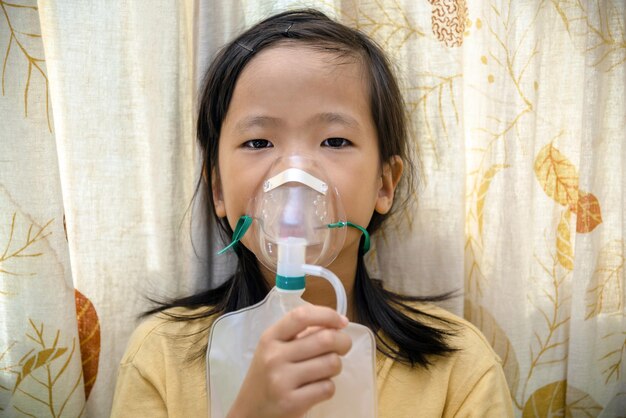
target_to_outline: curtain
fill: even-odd
[[[71,265],[66,237],[62,191],[59,173],[58,152],[48,88],[50,84],[39,27],[37,8],[31,5],[19,7],[1,2],[0,35],[3,52],[0,138],[0,416],[78,416],[83,413],[87,386],[83,383],[90,378],[89,342],[82,346],[79,337],[79,324],[83,326],[94,318],[93,309],[84,295],[73,289]],[[81,350],[87,360],[84,374],[81,365]],[[82,315],[78,318],[75,301]],[[91,341],[97,341],[97,330]]]
[[[194,136],[195,93],[203,72],[216,50],[234,35],[265,16],[288,8],[313,6],[373,37],[388,53],[398,73],[407,105],[420,182],[414,193],[415,203],[397,215],[374,239],[367,265],[390,287],[408,294],[429,295],[455,290],[459,296],[442,303],[480,328],[502,359],[517,417],[569,416],[624,416],[626,397],[624,358],[626,354],[625,295],[626,167],[626,4],[620,0],[459,0],[211,1],[91,2],[40,0],[0,0],[0,49],[2,60],[2,95],[0,99],[0,416],[108,417],[118,363],[139,314],[150,306],[149,300],[182,295],[219,282],[228,274],[232,260],[209,256],[221,245],[193,215],[205,211],[202,195],[190,209],[198,172]]]
[[[109,416],[118,363],[139,314],[150,306],[147,297],[161,299],[192,291],[193,257],[185,214],[194,190],[195,166],[193,132],[193,2],[130,2],[2,1],[0,17],[0,43],[4,60],[2,108],[0,235],[1,260],[0,329],[0,416]],[[53,380],[68,363],[65,371],[53,388],[44,388],[50,372]],[[74,388],[73,396],[65,406],[65,399]],[[16,254],[30,240],[32,245]],[[83,379],[77,382],[82,365]],[[68,241],[63,228],[65,219]]]

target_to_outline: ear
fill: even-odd
[[[375,207],[375,211],[382,215],[388,213],[392,206],[396,188],[403,172],[403,162],[399,155],[395,155],[382,165],[381,184],[378,194]]]
[[[218,174],[216,169],[212,169],[212,176],[211,186],[214,208],[216,215],[220,218],[226,217],[226,212],[225,205],[221,188],[221,182]],[[203,169],[203,176],[206,182],[206,169]]]

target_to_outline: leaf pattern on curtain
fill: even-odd
[[[484,277],[479,263],[483,256],[483,238],[484,208],[489,188],[493,180],[497,173],[509,167],[507,164],[495,164],[487,168],[485,172],[479,175],[473,174],[473,183],[469,198],[468,211],[466,221],[466,232],[465,247],[468,265],[466,279],[466,291],[469,294],[474,294],[482,295],[482,291],[481,284]],[[465,312],[469,320],[474,321],[473,312],[471,309]],[[485,160],[480,160],[482,165]],[[471,299],[466,298],[466,303]]]
[[[485,229],[485,211],[490,202],[490,186],[507,168],[519,173],[521,168],[512,163],[529,151],[521,134],[526,124],[551,124],[537,111],[544,81],[534,78],[532,68],[539,63],[544,48],[542,39],[532,38],[536,22],[547,19],[556,9],[572,15],[576,9],[580,14],[567,20],[570,39],[579,47],[585,33],[596,43],[592,46],[586,45],[580,52],[596,56],[602,48],[605,54],[592,62],[592,66],[610,72],[617,68],[623,48],[624,12],[612,2],[531,2],[524,6],[506,0],[485,4],[486,14],[475,20],[485,25],[495,42],[486,44],[491,47],[478,58],[487,71],[482,88],[493,85],[507,92],[507,116],[496,115],[488,116],[487,127],[477,129],[485,135],[485,141],[469,150],[476,151],[478,165],[469,167],[466,225],[466,286],[465,315],[487,334],[492,331],[482,321],[484,307],[477,303],[483,298],[485,286],[489,286],[498,278],[490,276],[496,262],[485,248]],[[539,274],[531,278],[533,287],[540,289],[542,294],[529,294],[528,298],[541,321],[533,321],[533,337],[528,347],[529,357],[522,355],[522,376],[504,365],[515,406],[526,416],[546,416],[561,411],[568,416],[597,416],[603,409],[590,395],[572,387],[566,380],[535,389],[551,373],[569,362],[569,353],[572,301],[572,280],[577,271],[576,234],[590,234],[604,223],[602,199],[595,191],[583,190],[577,168],[555,142],[565,142],[564,132],[571,133],[571,127],[549,126],[552,130],[560,133],[540,150],[534,158],[534,174],[544,193],[562,207],[554,224],[554,232],[544,231],[545,248],[534,247],[534,260],[539,267]],[[593,316],[603,306],[614,315],[624,315],[623,266],[624,248],[614,244],[603,249],[594,274],[587,288],[587,317]],[[607,345],[602,357],[594,360],[604,365],[602,371],[606,381],[620,383],[622,358],[626,351],[625,331],[613,331],[605,336]],[[487,90],[484,95],[497,101],[497,93]],[[596,8],[600,13],[589,12],[587,6]]]
[[[467,298],[482,298],[486,278],[483,270],[485,259],[483,244],[483,212],[488,190],[496,174],[512,166],[505,160],[500,157],[493,161],[499,148],[518,139],[518,127],[524,121],[524,117],[534,112],[534,107],[531,99],[538,85],[527,77],[526,69],[535,61],[538,52],[536,43],[524,36],[514,49],[510,40],[513,36],[511,29],[516,22],[509,12],[512,2],[506,2],[507,12],[496,4],[491,5],[490,14],[484,17],[488,33],[495,41],[488,44],[489,51],[480,56],[480,61],[488,70],[484,95],[491,97],[496,94],[489,86],[497,82],[499,89],[506,89],[514,92],[509,105],[516,109],[514,115],[503,119],[499,114],[487,115],[486,126],[477,128],[483,138],[480,145],[472,147],[470,151],[476,154],[477,166],[469,168],[467,179],[469,193],[466,199],[467,203],[465,248],[466,254],[466,274],[465,287]],[[526,33],[532,28],[541,8],[540,4],[534,11],[532,20],[524,24]],[[477,31],[482,27],[482,18],[476,17]],[[496,80],[495,73],[500,75]]]
[[[533,393],[524,407],[523,414],[523,418],[539,417],[543,418],[556,417],[595,417],[602,411],[602,407],[588,394],[581,390],[571,386],[565,381],[557,381],[544,386]]]
[[[590,232],[602,223],[601,208],[597,197],[591,193],[587,193],[579,189],[579,194],[576,207],[577,222],[576,223],[576,231],[579,233],[586,233]]]
[[[542,149],[538,154],[535,160],[535,173],[539,182],[548,196],[555,200],[557,203],[570,208],[575,208],[578,201],[578,175],[575,167],[551,142]]]
[[[594,0],[580,1],[552,0],[552,4],[560,17],[567,31],[579,49],[592,56],[592,66],[601,69],[605,72],[610,72],[626,62],[626,17],[618,7],[620,5],[619,0]]]
[[[596,400],[575,374],[566,379],[571,352],[573,320],[580,321],[578,311],[589,321],[598,315],[624,315],[624,239],[610,240],[603,250],[580,250],[589,242],[585,234],[604,241],[606,212],[617,209],[605,207],[605,192],[589,181],[588,156],[578,154],[577,147],[584,143],[578,128],[549,118],[552,96],[560,76],[549,74],[549,55],[563,52],[550,50],[552,42],[592,68],[605,73],[616,73],[624,61],[624,7],[613,1],[552,0],[521,3],[508,0],[472,3],[429,0],[431,8],[427,13],[423,6],[375,1],[343,2],[343,20],[367,32],[400,61],[407,75],[405,95],[411,118],[418,126],[422,161],[434,171],[447,169],[445,160],[462,128],[466,136],[465,263],[465,316],[480,327],[503,360],[510,390],[519,416],[548,416],[559,411],[568,416],[597,416],[603,411],[611,417],[607,397],[616,391],[622,378],[622,358],[626,352],[626,332],[609,326],[606,331],[597,330],[605,343],[593,356],[594,380],[618,384],[604,389],[594,386]],[[542,193],[530,196],[530,207],[544,211],[554,202],[552,218],[529,218],[539,226],[523,237],[511,236],[502,241],[495,235],[512,221],[502,202],[504,193],[511,199],[524,183],[515,184],[520,176],[527,176],[531,187],[538,185]],[[519,308],[527,312],[529,334],[510,334],[510,322],[504,318],[502,327],[491,313],[495,289],[507,289],[506,279],[520,281],[528,292]],[[506,270],[507,259],[499,259],[498,246],[517,245],[518,238],[530,256],[521,276],[499,277],[493,274]],[[457,48],[477,52],[475,63],[465,64],[470,54],[450,59],[465,63],[457,67],[440,65]],[[406,66],[412,54],[423,49],[422,57],[437,62],[426,71]],[[385,266],[385,256],[398,260],[384,245],[377,254],[377,272],[397,271]],[[583,309],[573,304],[575,283],[587,282]],[[593,251],[598,258],[593,276],[581,276]],[[564,40],[551,40],[544,32],[554,24],[565,35]],[[404,222],[413,229],[420,210],[404,215]],[[475,111],[471,100],[463,102],[464,96],[476,97],[481,111]],[[560,106],[560,112],[579,112],[565,103]],[[380,235],[386,244],[395,238],[386,232]],[[432,35],[426,31],[426,15],[430,20]],[[625,402],[617,394],[612,403]],[[432,44],[437,41],[447,52]],[[505,247],[501,253],[515,253]],[[518,342],[514,349],[509,337]]]
[[[535,161],[535,174],[547,195],[577,215],[576,228],[577,233],[587,233],[592,231],[602,222],[601,209],[597,197],[591,193],[580,190],[578,186],[578,176],[575,166],[550,142],[538,154]]]
[[[99,319],[95,307],[87,297],[77,290],[75,290],[75,301],[78,325],[78,332],[80,343],[80,348],[84,378],[84,384],[85,398],[88,399],[97,377],[100,352],[100,340],[101,336]]]
[[[0,315],[0,411],[2,416],[79,417],[84,415],[85,408],[82,371],[77,329],[67,242],[63,237],[63,226],[60,221],[62,206],[57,153],[52,124],[52,110],[50,106],[49,85],[39,20],[39,9],[36,1],[14,2],[0,0],[0,48],[4,48],[2,67],[2,94],[0,108],[3,120],[0,130],[2,143],[0,155]]]
[[[570,218],[571,212],[568,210],[564,210],[561,214],[560,220],[557,227],[556,240],[556,252],[559,263],[562,267],[570,271],[574,269],[574,252],[571,240],[571,229]]]
[[[71,338],[60,329],[55,327],[55,314],[45,321],[38,321],[30,317],[24,319],[24,324],[14,322],[20,317],[4,313],[3,327],[13,324],[14,329],[2,329],[8,333],[0,342],[0,410],[10,414],[17,413],[28,416],[81,416],[83,411],[75,411],[77,403],[83,405],[82,396],[83,373],[81,367],[72,367],[76,363],[80,364],[80,355],[75,338]],[[38,269],[43,265],[53,269],[52,265],[58,262],[53,255],[49,240],[57,228],[54,219],[39,223],[20,211],[12,214],[9,221],[0,228],[0,251],[0,307],[9,306],[9,313],[27,312],[38,304],[38,300],[28,300],[29,287],[49,288],[44,278],[49,273]],[[5,192],[0,204],[13,199]],[[63,289],[54,289],[49,294],[63,295]],[[24,335],[11,334],[24,328]],[[42,264],[33,264],[36,258]]]
[[[8,232],[5,243],[0,242],[0,249],[2,245],[4,249],[0,257],[0,273],[10,276],[18,277],[21,276],[34,276],[35,272],[28,272],[20,269],[14,264],[22,258],[28,258],[41,257],[43,253],[34,248],[37,242],[45,239],[51,234],[46,230],[55,219],[48,220],[43,226],[38,226],[33,222],[31,222],[24,237],[20,237],[16,236],[16,220],[17,212],[13,212]],[[21,268],[27,268],[30,266],[26,265]],[[4,292],[0,290],[0,296]]]
[[[615,346],[608,344],[607,347],[608,352],[604,356],[599,359],[599,363],[602,365],[602,373],[605,378],[605,384],[608,384],[614,381],[616,383],[620,382],[623,377],[623,364],[626,353],[626,332],[622,331],[608,334],[601,339],[608,342],[611,337],[617,336],[617,338],[613,338],[617,343]]]
[[[543,293],[543,298],[547,304],[546,308],[540,305],[538,301],[531,300],[543,320],[543,327],[540,321],[534,327],[534,340],[530,342],[529,348],[530,356],[530,363],[521,394],[521,402],[514,398],[515,403],[519,406],[526,402],[528,390],[533,379],[540,369],[556,364],[564,364],[567,359],[567,345],[570,341],[566,331],[571,318],[569,314],[571,298],[568,291],[571,272],[567,267],[562,268],[557,255],[549,253],[550,263],[545,263],[535,254],[535,258],[543,271],[544,277],[535,278],[536,286],[540,288]],[[545,333],[541,331],[545,329]]]
[[[0,3],[4,18],[10,33],[4,56],[2,75],[2,94],[5,95],[6,71],[7,66],[11,64],[10,60],[12,48],[19,52],[19,56],[12,59],[25,59],[28,65],[27,72],[25,76],[26,80],[23,96],[24,104],[24,115],[28,118],[28,107],[29,93],[33,72],[44,80],[46,97],[45,104],[45,109],[49,132],[52,132],[51,118],[49,105],[48,88],[48,78],[43,64],[45,59],[35,52],[30,49],[29,41],[35,39],[40,43],[41,34],[38,26],[36,29],[15,28],[11,16],[15,13],[35,13],[36,16],[38,9],[36,5],[28,5],[16,4],[2,0]],[[19,23],[39,23],[38,19],[21,18]]]
[[[422,140],[428,144],[428,152],[432,152],[437,164],[441,164],[438,148],[437,141],[441,141],[448,146],[450,141],[449,128],[450,123],[456,128],[459,123],[459,113],[455,97],[455,88],[462,80],[462,74],[458,73],[453,74],[439,73],[419,73],[411,80],[420,83],[409,87],[404,92],[409,113],[412,118],[423,122],[425,132]],[[445,114],[448,108],[452,108],[455,116],[451,121],[446,121]],[[441,130],[443,134],[439,136],[435,134],[435,130]]]
[[[407,12],[402,4],[397,0],[386,1],[382,0],[373,0],[375,1],[364,2],[354,1],[340,10],[342,21],[347,24],[360,30],[378,41],[382,47],[389,51],[405,46],[409,41],[427,36],[426,35],[426,30],[416,24],[412,16]],[[345,13],[347,9],[354,12]]]
[[[32,406],[34,401],[39,407],[34,411],[41,411],[41,405],[54,417],[63,416],[67,405],[76,393],[83,380],[82,369],[77,376],[70,376],[72,369],[68,367],[76,354],[76,342],[73,338],[71,347],[58,347],[61,330],[46,332],[44,323],[35,324],[33,320],[29,319],[31,330],[25,334],[26,339],[30,340],[30,349],[14,366],[8,366],[11,373],[15,374],[16,378],[12,391],[13,398],[12,403],[15,410],[27,416],[34,416]],[[71,378],[74,382],[69,391],[57,387],[58,380],[66,380]],[[78,417],[82,415],[82,411],[74,416]],[[51,333],[54,337],[51,343]]]
[[[620,314],[624,309],[624,299],[625,297],[624,286],[625,249],[623,240],[614,240],[605,244],[599,253],[595,270],[587,287],[586,296],[587,307],[586,311],[585,320],[591,319],[600,314]]]

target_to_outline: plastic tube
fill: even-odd
[[[321,277],[329,281],[335,291],[337,301],[336,308],[338,313],[345,316],[347,311],[347,299],[345,289],[342,282],[340,280],[332,271],[320,266],[307,264],[302,264],[302,270],[307,274]]]
[[[279,241],[278,250],[277,276],[296,279],[305,274],[321,277],[329,281],[335,291],[337,304],[336,309],[338,313],[345,316],[347,311],[347,299],[345,289],[339,278],[331,271],[321,266],[301,263],[305,260],[305,254],[306,240],[301,238],[289,237]],[[281,291],[286,292],[304,289],[304,279],[301,283],[302,288],[282,289],[277,278],[277,288]]]

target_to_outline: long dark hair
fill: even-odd
[[[377,132],[380,161],[385,162],[397,155],[403,159],[407,174],[402,180],[404,193],[397,193],[393,207],[395,211],[406,204],[414,183],[413,178],[414,168],[408,143],[407,120],[401,93],[388,61],[381,49],[365,35],[330,19],[321,12],[314,10],[297,10],[277,14],[253,26],[221,49],[207,70],[200,96],[197,137],[203,158],[203,176],[198,182],[196,193],[204,187],[211,209],[214,203],[211,191],[213,176],[218,175],[218,151],[221,126],[228,110],[237,79],[250,60],[263,49],[283,43],[298,43],[342,57],[356,58],[361,62],[369,80],[370,107]],[[436,301],[444,299],[449,295],[426,298],[404,296],[384,289],[380,281],[370,278],[364,263],[363,257],[359,251],[355,282],[354,297],[356,320],[371,329],[377,336],[377,349],[387,356],[410,365],[429,366],[432,355],[444,355],[456,350],[447,343],[447,338],[452,332],[446,321],[420,311],[413,306],[415,301]],[[196,315],[178,315],[165,311],[174,320],[193,320],[240,309],[261,301],[270,290],[261,273],[256,257],[241,244],[234,248],[238,261],[235,273],[223,284],[216,288],[197,294],[165,303],[147,313],[162,312],[171,307],[207,308]],[[226,219],[213,214],[213,221],[225,242],[230,241],[233,232]],[[366,229],[373,234],[392,213],[383,214],[374,213]],[[441,328],[427,325],[424,320],[441,324]]]

